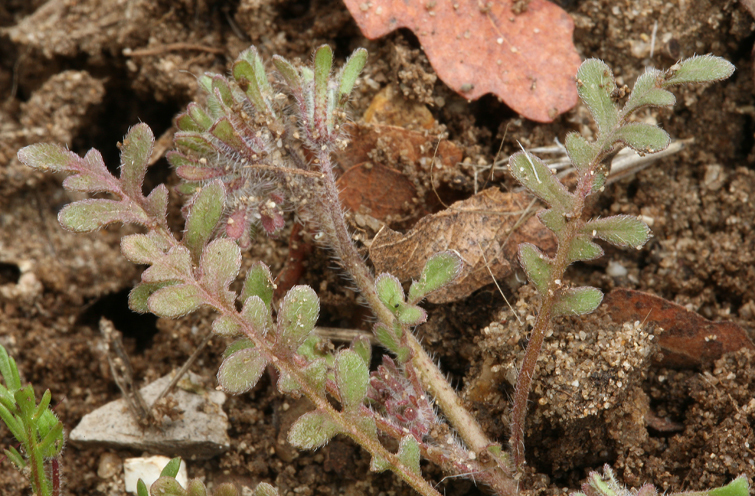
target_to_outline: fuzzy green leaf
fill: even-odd
[[[265,111],[267,107],[264,99],[260,90],[258,81],[252,64],[246,60],[239,60],[234,63],[232,70],[233,76],[245,92],[258,111]]]
[[[37,143],[23,148],[18,151],[17,156],[20,162],[36,170],[44,172],[60,172],[72,170],[72,165],[77,163],[82,160],[78,155],[59,145],[46,143]],[[108,173],[103,163],[99,172],[104,173]]]
[[[617,130],[613,136],[613,141],[620,141],[640,153],[655,153],[663,150],[667,148],[670,142],[670,137],[665,131],[654,125],[637,122],[633,122],[624,125]]]
[[[569,249],[568,257],[568,263],[570,264],[577,261],[587,261],[599,258],[604,254],[603,249],[598,245],[591,241],[589,236],[581,235],[583,236],[576,236]]]
[[[395,277],[386,273],[382,273],[377,278],[375,283],[377,293],[382,303],[393,312],[396,312],[399,307],[404,301],[405,297],[403,289],[399,280]]]
[[[190,118],[197,124],[202,131],[205,131],[209,129],[213,123],[213,121],[211,118],[204,110],[201,106],[194,102],[191,102],[187,107],[187,113]]]
[[[131,128],[124,139],[121,149],[121,166],[120,179],[124,192],[131,198],[142,198],[142,186],[152,152],[154,140],[154,135],[148,125],[141,123]]]
[[[167,210],[169,194],[167,187],[162,183],[152,190],[146,199],[145,208],[150,215],[160,221],[163,226],[167,226]]]
[[[612,99],[612,95],[616,88],[614,77],[609,67],[602,61],[595,59],[587,59],[580,67],[577,74],[577,87],[579,96],[587,106],[594,118],[598,126],[600,136],[611,132],[615,127],[619,119],[618,111]]]
[[[374,332],[377,339],[384,347],[396,354],[399,348],[399,343],[394,333],[386,325],[379,323],[374,326]]]
[[[395,312],[399,322],[404,325],[413,326],[419,325],[423,323],[427,320],[427,314],[425,310],[415,305],[408,305],[402,302]]]
[[[217,75],[212,76],[212,94],[222,102],[225,107],[230,108],[234,107],[235,103],[236,103],[227,80],[223,76]]]
[[[45,407],[37,421],[37,428],[41,439],[38,444],[37,448],[44,458],[49,459],[56,457],[62,452],[65,442],[64,429],[62,423],[52,411]],[[45,394],[49,396],[49,389]]]
[[[68,190],[94,193],[97,192],[109,192],[123,197],[123,193],[120,183],[107,169],[100,153],[94,149],[90,149],[84,157],[80,158],[76,155],[71,153],[72,160],[63,170],[76,173],[76,174],[65,179],[63,183],[63,187]]]
[[[564,230],[566,223],[564,215],[561,213],[552,209],[546,209],[539,211],[538,216],[539,220],[549,229],[555,233],[560,238]]]
[[[640,248],[650,239],[650,228],[641,220],[635,217],[624,215],[618,215],[592,220],[586,223],[580,232],[603,240],[617,246],[625,248],[628,247]]]
[[[520,263],[528,278],[533,284],[540,294],[544,294],[547,290],[551,278],[552,266],[552,261],[536,247],[529,243],[523,243],[519,245],[518,255]]]
[[[463,261],[457,252],[453,251],[445,251],[431,256],[427,261],[418,281],[413,282],[409,290],[408,301],[411,303],[416,303],[431,293],[440,289],[449,284],[458,277],[461,272],[463,265]]]
[[[597,156],[597,152],[596,147],[579,134],[571,131],[566,137],[564,146],[573,165],[578,171],[586,171],[590,165]]]
[[[139,284],[130,291],[128,301],[128,305],[131,310],[138,313],[143,314],[149,313],[148,300],[151,295],[160,289],[165,287],[174,285],[179,283],[176,281],[161,281],[148,283],[144,282]]]
[[[352,350],[342,350],[336,355],[335,366],[335,373],[336,383],[341,396],[341,400],[344,410],[349,411],[353,411],[358,408],[363,402],[366,395],[369,384],[369,370],[363,359],[357,353]]]
[[[580,287],[576,288],[559,290],[556,301],[553,307],[553,316],[566,315],[584,315],[593,312],[600,304],[604,295],[599,289],[592,287]]]
[[[194,260],[199,260],[200,256],[205,245],[209,240],[222,214],[225,200],[225,189],[221,181],[216,181],[203,188],[195,197],[187,218],[184,240],[191,253]]]
[[[365,363],[366,366],[369,367],[371,362],[372,349],[370,341],[366,336],[360,335],[353,340],[350,346],[350,348],[360,356]]]
[[[175,457],[170,460],[162,470],[160,474],[161,477],[170,477],[175,478],[179,471],[181,463],[181,457]]]
[[[166,476],[162,476],[154,482],[150,488],[151,495],[170,496],[188,496],[186,490],[178,483],[174,477]]]
[[[189,151],[194,155],[211,157],[216,155],[219,151],[210,141],[199,133],[193,132],[187,132],[181,131],[174,134],[174,143],[177,149],[184,151]]]
[[[223,353],[223,359],[227,358],[233,354],[241,350],[247,349],[251,349],[255,347],[255,345],[253,341],[246,337],[241,338],[236,340],[227,346]]]
[[[272,321],[269,307],[258,296],[254,295],[246,299],[240,315],[244,321],[251,325],[256,333],[263,336],[272,329]]]
[[[278,490],[273,486],[267,483],[259,483],[254,490],[252,496],[279,496]]]
[[[352,54],[341,69],[340,76],[339,92],[338,97],[339,105],[343,105],[347,100],[352,91],[357,80],[366,63],[368,56],[367,50],[363,48],[357,48]]]
[[[331,48],[327,45],[323,45],[317,48],[314,58],[314,89],[315,111],[315,122],[325,123],[328,117],[328,88],[333,59],[333,53]]]
[[[301,78],[298,72],[294,66],[284,58],[277,55],[274,55],[272,59],[274,65],[285,81],[287,85],[295,95],[301,94],[302,86]]]
[[[66,205],[58,215],[59,222],[64,228],[76,232],[92,232],[100,229],[111,223],[120,222],[124,224],[135,223],[145,225],[149,222],[149,218],[144,211],[128,202],[122,202],[104,199],[87,199]]]
[[[728,484],[724,486],[710,490],[708,494],[711,496],[747,496],[750,492],[749,484],[745,476],[741,475]]]
[[[413,435],[406,435],[401,440],[397,455],[402,464],[404,465],[416,474],[421,475],[420,466],[420,447]]]
[[[509,158],[509,170],[516,179],[531,192],[554,208],[564,213],[573,211],[575,199],[546,165],[538,158],[526,152],[518,152]]]
[[[307,286],[294,286],[285,296],[278,314],[278,342],[290,349],[295,350],[313,330],[319,315],[319,300],[313,289]]]
[[[241,252],[239,247],[233,240],[226,238],[218,238],[209,243],[203,251],[200,261],[200,283],[212,294],[225,299],[225,304],[232,304],[236,297],[235,293],[228,290],[229,285],[237,278],[241,265]]]
[[[650,106],[657,107],[672,107],[675,103],[675,98],[673,94],[661,88],[662,73],[658,70],[648,68],[645,73],[639,76],[625,105],[622,111],[622,116],[625,117],[639,109]]]
[[[663,84],[664,88],[680,84],[691,83],[712,82],[722,80],[731,76],[735,69],[734,65],[722,58],[708,54],[706,55],[694,56],[679,62],[670,68]]]
[[[246,148],[240,136],[231,123],[226,117],[223,117],[214,124],[209,131],[210,134],[234,150],[239,151],[243,150]]]
[[[171,249],[163,256],[150,262],[154,264],[142,273],[142,281],[148,283],[153,283],[174,280],[185,280],[192,277],[193,268],[190,255],[187,249],[183,246],[178,245]]]
[[[154,231],[147,234],[137,234],[125,236],[121,240],[121,250],[125,257],[130,261],[137,264],[151,264],[164,256],[170,245]]]
[[[261,298],[265,305],[269,308],[273,299],[274,291],[274,285],[272,276],[269,268],[264,263],[257,261],[249,269],[239,298],[243,302],[251,296],[255,295]]]
[[[340,431],[337,425],[330,420],[326,414],[320,411],[313,411],[305,414],[296,421],[289,430],[288,437],[288,441],[294,446],[300,449],[316,449],[324,445]]]
[[[213,320],[212,329],[213,333],[220,336],[233,337],[241,334],[241,326],[231,317],[226,315],[222,315]]]
[[[5,382],[5,389],[11,393],[21,388],[20,376],[18,370],[15,360],[8,354],[6,349],[0,343],[0,372]],[[3,389],[2,385],[0,385],[0,391],[4,390]]]
[[[196,310],[201,306],[203,302],[200,295],[199,290],[196,286],[185,284],[180,284],[161,288],[155,292],[148,298],[147,303],[149,310],[157,316],[167,318],[176,318],[184,316]]]
[[[260,353],[256,348],[245,348],[235,352],[223,360],[217,375],[219,385],[223,388],[223,390],[232,394],[241,394],[250,390],[256,385],[263,373],[268,362]]]

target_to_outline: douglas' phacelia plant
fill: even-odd
[[[120,178],[109,173],[96,149],[81,157],[57,145],[35,144],[19,151],[19,160],[37,169],[71,174],[63,183],[67,190],[111,194],[115,199],[88,199],[68,205],[58,215],[63,227],[78,232],[94,231],[112,222],[141,224],[147,232],[123,237],[121,248],[128,260],[149,266],[128,299],[133,310],[176,319],[207,305],[217,312],[212,332],[235,340],[227,348],[217,376],[222,389],[237,394],[251,390],[269,365],[279,370],[277,387],[282,393],[307,396],[316,408],[300,417],[289,430],[288,441],[302,449],[317,449],[338,434],[350,437],[372,455],[371,470],[391,470],[421,494],[439,496],[437,489],[421,475],[420,458],[430,460],[451,475],[471,476],[501,496],[518,494],[515,465],[501,445],[489,440],[411,331],[428,317],[418,304],[428,295],[456,279],[462,262],[455,252],[442,252],[429,259],[418,281],[413,281],[407,293],[398,279],[389,274],[372,275],[348,233],[333,173],[332,152],[348,143],[343,131],[349,97],[368,56],[364,49],[356,50],[339,71],[332,73],[333,52],[325,45],[316,50],[312,67],[298,67],[281,57],[273,56],[274,79],[253,47],[241,54],[228,77],[209,73],[198,80],[207,93],[206,106],[193,103],[176,120],[175,150],[167,157],[184,182],[178,189],[186,195],[184,233],[180,240],[170,230],[166,219],[168,192],[163,184],[145,196],[141,189],[154,138],[146,124],[133,127],[122,143]],[[580,92],[596,115],[601,132],[597,144],[571,134],[566,146],[581,175],[577,193],[568,193],[539,161],[525,153],[511,158],[516,177],[553,208],[540,216],[562,241],[555,261],[527,246],[520,251],[527,272],[544,297],[536,332],[541,333],[554,314],[590,312],[601,301],[596,289],[568,289],[560,280],[567,264],[602,254],[589,235],[625,245],[641,245],[649,233],[632,219],[581,221],[584,198],[602,184],[601,160],[621,141],[646,152],[662,149],[668,141],[665,133],[651,126],[625,122],[632,112],[646,106],[670,105],[674,98],[662,88],[673,84],[722,78],[707,74],[719,59],[699,58],[683,62],[671,73],[649,72],[641,78],[624,111],[611,113],[613,80],[603,64],[588,60],[580,71]],[[261,261],[252,264],[238,293],[229,289],[240,273],[242,249],[249,246],[258,227],[272,235],[284,226],[286,211],[292,211],[334,255],[375,314],[374,334],[378,342],[394,355],[370,373],[371,351],[369,340],[356,338],[349,347],[328,353],[313,331],[319,312],[319,299],[311,287],[295,286],[277,303],[273,301],[274,287],[269,269]],[[185,490],[165,476],[161,484],[175,488],[174,494],[207,494],[197,483]],[[535,361],[530,364],[516,401],[525,403]],[[387,449],[380,439],[393,438],[396,451]],[[524,450],[517,443],[513,451],[520,461]],[[256,491],[267,496],[275,490],[266,486]]]
[[[63,425],[49,407],[52,394],[47,389],[37,405],[32,385],[21,386],[20,375],[14,359],[9,356],[5,348],[0,344],[0,374],[3,378],[5,385],[0,384],[0,418],[20,445],[21,451],[12,446],[4,450],[6,456],[28,479],[35,496],[61,496],[60,456],[64,446],[64,438]]]
[[[591,113],[597,125],[597,137],[593,143],[576,133],[566,135],[565,147],[578,176],[576,188],[571,193],[539,159],[524,151],[511,156],[509,163],[510,173],[528,190],[551,207],[538,213],[540,221],[557,236],[558,248],[555,257],[550,258],[533,245],[526,243],[519,245],[519,260],[528,278],[541,297],[540,305],[517,382],[512,415],[512,433],[510,443],[516,466],[524,462],[524,425],[528,397],[536,364],[547,329],[552,319],[560,315],[584,315],[596,309],[602,300],[602,291],[592,287],[572,287],[563,279],[566,268],[574,262],[592,260],[603,256],[603,249],[592,240],[599,239],[620,247],[641,248],[649,239],[650,229],[641,219],[623,215],[588,220],[584,218],[585,203],[588,196],[602,191],[607,171],[604,161],[625,145],[642,154],[653,153],[666,149],[670,142],[670,135],[655,125],[630,120],[639,109],[674,106],[675,96],[666,89],[676,85],[716,81],[727,78],[734,72],[734,65],[720,58],[707,55],[693,57],[679,62],[666,72],[650,68],[638,78],[631,93],[622,107],[617,104],[617,88],[612,72],[606,64],[596,59],[585,60],[577,74],[578,94]]]

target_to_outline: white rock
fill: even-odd
[[[137,494],[137,481],[142,478],[148,489],[159,478],[162,470],[168,463],[171,459],[164,456],[154,456],[150,457],[129,458],[124,461],[124,476],[125,490],[130,493]],[[182,460],[176,478],[182,487],[186,487],[188,479],[185,461]]]
[[[627,275],[628,271],[624,266],[617,262],[609,261],[606,270],[607,275],[614,277],[623,277]]]
[[[180,418],[164,423],[161,428],[153,427],[145,429],[139,426],[133,417],[123,399],[111,402],[84,416],[79,424],[70,434],[69,439],[72,443],[83,447],[104,446],[113,449],[131,449],[144,452],[164,454],[172,457],[179,456],[187,460],[211,458],[230,449],[230,442],[227,432],[229,425],[227,416],[221,407],[226,395],[218,391],[205,389],[199,386],[199,395],[177,387],[169,397],[174,398],[181,413]],[[145,401],[149,406],[172,378],[168,374],[140,390]],[[188,373],[191,383],[195,385],[202,383],[201,377]],[[187,378],[179,382],[180,386]]]

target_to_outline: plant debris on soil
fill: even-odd
[[[78,154],[98,148],[110,168],[118,167],[118,143],[130,126],[145,121],[168,144],[174,131],[171,119],[201,93],[195,78],[205,72],[226,73],[238,53],[254,43],[265,60],[274,54],[305,61],[318,45],[326,43],[342,58],[360,45],[371,55],[352,102],[355,143],[351,159],[341,158],[342,185],[355,238],[366,255],[374,251],[389,229],[400,237],[442,217],[452,221],[454,201],[471,201],[495,187],[495,195],[513,195],[514,181],[493,163],[514,151],[552,145],[572,130],[592,136],[594,127],[581,104],[561,115],[571,104],[565,97],[534,116],[479,80],[466,93],[442,72],[455,70],[447,59],[439,58],[420,28],[364,33],[351,15],[374,11],[379,2],[353,2],[352,13],[340,1],[258,0],[7,1],[0,5],[0,340],[39,395],[49,387],[53,404],[69,433],[91,411],[120,398],[97,326],[103,316],[111,320],[122,335],[139,387],[180,368],[211,328],[212,316],[208,310],[176,321],[136,315],[127,308],[128,292],[143,269],[127,262],[118,250],[121,236],[134,230],[113,225],[93,235],[65,233],[58,225],[55,214],[73,198],[60,187],[61,178],[36,174],[15,159],[19,147],[46,140],[65,144]],[[711,321],[728,321],[752,340],[755,326],[755,97],[753,95],[752,43],[755,23],[747,8],[734,0],[665,3],[654,0],[495,3],[485,14],[482,2],[458,2],[482,15],[501,14],[512,29],[540,8],[563,9],[574,38],[564,37],[537,62],[549,72],[538,76],[538,92],[546,76],[573,83],[576,61],[571,46],[581,58],[602,58],[629,87],[647,67],[670,68],[681,57],[713,52],[737,65],[730,81],[676,90],[677,106],[641,117],[659,123],[676,139],[694,138],[694,143],[637,174],[607,187],[599,201],[591,205],[591,216],[640,215],[651,224],[654,238],[640,252],[607,248],[605,258],[577,265],[567,273],[576,284],[588,284],[608,292],[616,287],[650,293]],[[590,472],[609,462],[625,485],[655,484],[662,490],[703,490],[755,472],[755,353],[746,347],[698,363],[659,363],[666,323],[610,314],[604,307],[586,318],[558,318],[539,362],[527,427],[527,466],[521,487],[525,494],[560,494],[577,489]],[[534,290],[517,282],[517,264],[497,254],[516,247],[494,223],[507,217],[497,212],[475,229],[469,219],[428,232],[433,241],[449,234],[450,227],[469,234],[476,281],[442,304],[427,303],[428,322],[416,331],[492,438],[505,442],[517,364],[520,362],[537,306]],[[388,473],[369,473],[369,455],[341,437],[316,452],[299,452],[286,442],[287,427],[311,405],[276,393],[274,377],[265,377],[251,393],[227,399],[230,450],[209,460],[187,460],[190,477],[200,477],[209,485],[232,481],[246,488],[264,480],[279,486],[282,495],[412,495],[412,490]],[[326,252],[317,248],[308,231],[289,226],[275,239],[258,237],[244,259],[245,268],[262,259],[275,276],[284,271],[285,284],[310,284],[321,297],[321,326],[369,330],[369,316]],[[119,462],[142,453],[127,449],[87,448],[68,443],[62,461],[66,494],[124,495]],[[435,466],[423,465],[424,474],[449,496],[485,494],[471,479],[447,479]],[[213,381],[225,343],[214,337],[191,370],[208,381]],[[27,494],[24,477],[7,460],[0,465],[2,494]],[[145,188],[178,183],[162,154],[148,172]],[[451,53],[470,58],[476,48],[506,46],[495,33],[470,27],[470,35],[479,36],[479,44]],[[182,228],[177,194],[169,218],[176,232]],[[510,308],[492,283],[488,267],[497,276]],[[0,428],[0,447],[15,442],[5,428]],[[513,70],[536,55],[504,63]],[[478,253],[492,244],[485,266]]]

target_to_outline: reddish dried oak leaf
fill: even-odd
[[[614,321],[638,321],[653,324],[664,329],[658,341],[663,353],[662,367],[687,368],[699,366],[716,360],[726,353],[745,348],[755,350],[755,345],[749,339],[745,330],[733,322],[712,322],[679,305],[654,295],[638,291],[618,288],[612,291],[604,298],[603,303]]]
[[[496,188],[489,188],[468,199],[452,204],[447,210],[423,217],[410,232],[403,234],[384,227],[372,241],[369,254],[377,273],[388,272],[401,280],[418,279],[430,255],[447,250],[455,250],[462,258],[463,264],[460,276],[450,285],[430,295],[427,300],[433,303],[444,303],[463,299],[476,290],[493,282],[490,273],[497,279],[508,277],[518,265],[517,258],[517,245],[522,242],[532,242],[547,252],[555,252],[556,240],[552,232],[544,227],[528,208],[532,198],[524,192],[502,193]]]
[[[402,27],[411,29],[418,38],[429,60],[439,77],[450,87],[469,100],[474,100],[487,93],[493,93],[526,118],[540,122],[550,122],[576,104],[577,95],[574,79],[581,60],[572,42],[574,24],[569,15],[558,6],[545,0],[530,0],[522,13],[513,13],[515,0],[497,0],[493,2],[481,2],[477,0],[431,1],[377,0],[345,0],[345,4],[367,38],[375,39]]]

